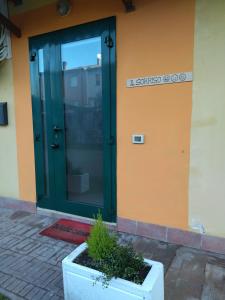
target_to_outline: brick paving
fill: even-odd
[[[58,300],[63,299],[63,285],[61,267],[61,261],[66,256],[75,248],[75,245],[39,235],[39,233],[42,229],[56,221],[55,218],[2,208],[0,210],[0,293],[4,294],[12,300],[19,300],[23,299],[32,300]],[[225,256],[218,255],[189,248],[148,239],[125,234],[120,234],[120,242],[125,243],[129,242],[133,244],[136,250],[142,253],[145,257],[160,261],[164,264],[165,270],[165,300],[225,300]]]
[[[0,208],[0,293],[4,294],[13,300],[22,299],[34,300],[39,299],[53,300],[63,299],[63,289],[61,267],[61,260],[70,253],[75,247],[74,245],[42,236],[38,234],[42,229],[55,221],[55,219],[39,215],[24,212],[10,210]]]

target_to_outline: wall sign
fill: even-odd
[[[146,77],[142,77],[130,79],[127,80],[127,87],[129,88],[138,87],[149,86],[165,84],[169,84],[187,82],[191,82],[192,80],[192,72],[181,72],[183,73],[178,73],[159,75]]]

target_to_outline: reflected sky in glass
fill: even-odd
[[[39,69],[39,73],[43,73],[44,71],[44,56],[43,49],[39,49],[38,51],[38,55]]]
[[[101,58],[101,37],[98,37],[69,43],[61,45],[61,50],[62,62],[64,66],[64,69],[68,70],[82,67],[86,67],[96,65],[98,64],[98,59]]]
[[[89,66],[93,66],[98,64],[98,60],[101,60],[101,37],[97,37],[93,38],[90,38],[90,39],[73,42],[64,44],[61,46],[61,53],[63,68],[64,69],[68,70],[82,67],[84,68]],[[44,60],[43,49],[39,49],[38,53],[39,55],[39,72],[42,73],[44,72]]]

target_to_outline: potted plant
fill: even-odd
[[[109,231],[103,222],[100,213],[96,222],[86,243],[82,244],[78,247],[68,256],[62,261],[65,300],[133,300],[137,299],[154,300],[164,300],[164,285],[163,266],[161,263],[146,259],[135,252],[131,245],[120,245],[115,235],[111,235]]]

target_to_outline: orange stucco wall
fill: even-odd
[[[160,0],[156,1],[144,0],[135,0],[137,11],[129,14],[124,13],[124,9],[121,0],[76,0],[71,14],[66,17],[60,17],[56,14],[55,5],[50,5],[15,16],[13,21],[21,27],[24,36],[20,39],[13,38],[14,85],[15,89],[18,154],[20,189],[20,198],[35,202],[35,180],[30,83],[29,78],[28,37],[39,34],[110,16],[117,15],[117,155],[117,194],[118,216],[130,219],[182,228],[188,228],[188,177],[191,111],[192,95],[192,84],[188,83],[137,88],[131,89],[126,88],[126,82],[128,78],[151,75],[187,71],[192,71],[194,28],[194,0]],[[131,140],[132,133],[145,133],[146,143],[142,145],[132,145]]]

